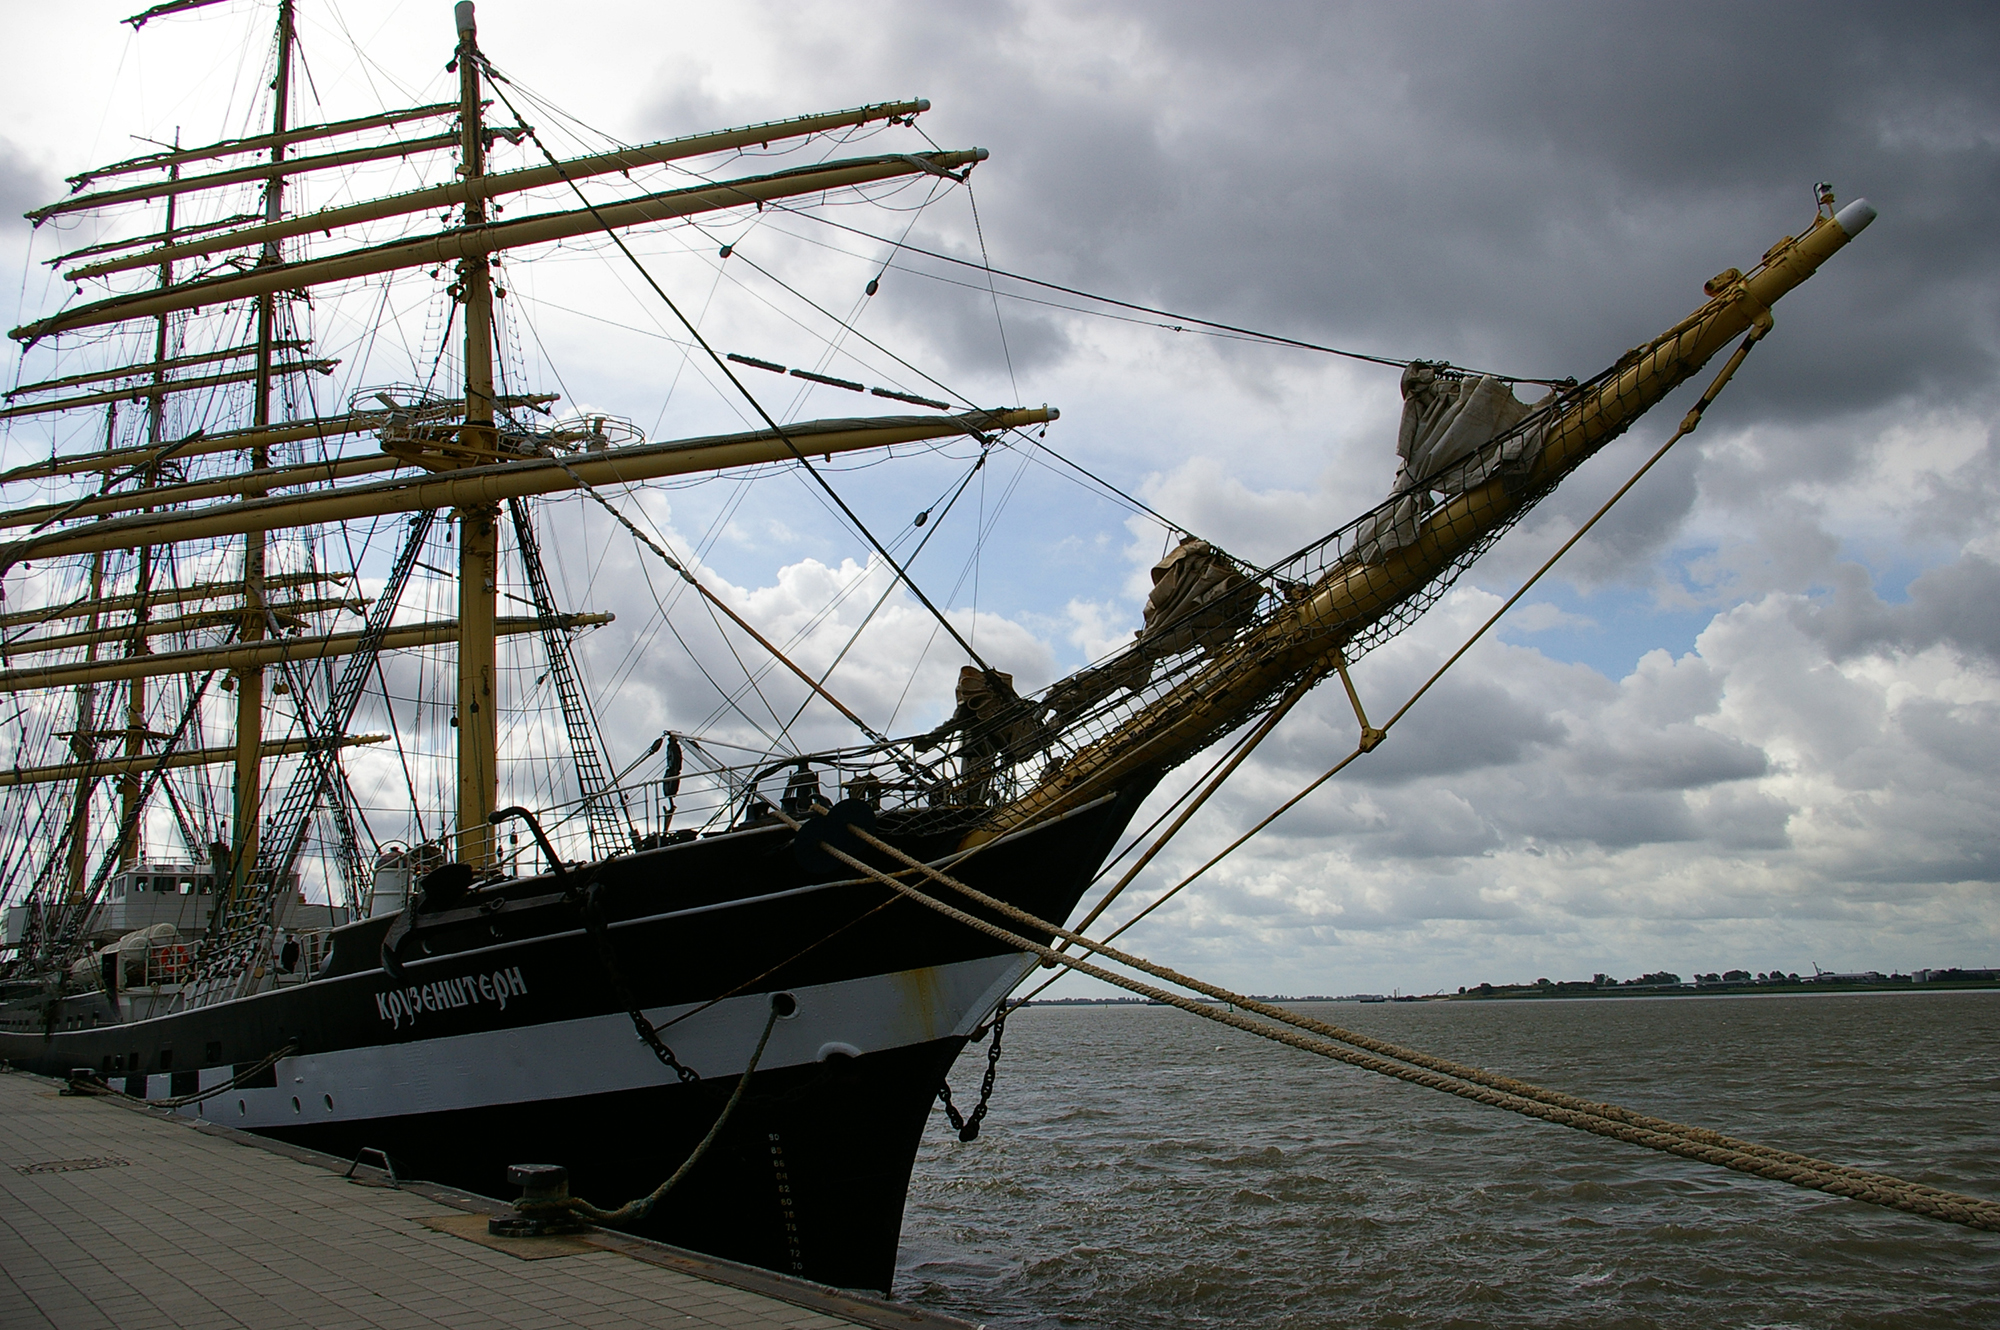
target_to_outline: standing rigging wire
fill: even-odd
[[[717,609],[805,683],[811,689],[830,703],[875,742],[886,742],[885,738],[813,679],[751,624],[697,579],[684,565],[662,546],[652,541],[615,506],[602,496],[595,487],[584,481],[558,456],[556,461],[578,481],[579,486],[618,521],[639,542],[648,548],[700,595],[713,619]],[[752,676],[750,685],[771,712],[773,720],[783,725]],[[734,645],[717,623],[718,633],[732,654],[736,655]],[[738,655],[738,665],[749,675],[750,671]]]
[[[1025,472],[1025,453],[1024,464],[1014,474],[992,514],[983,527],[976,527],[974,546],[949,595],[955,597],[973,571],[986,540],[1009,503]],[[904,688],[885,728],[892,728],[931,648],[935,643],[937,634],[935,627],[912,667]]]
[[[881,274],[888,270],[901,239],[890,246],[890,252],[883,260],[875,277],[865,284],[845,319],[820,310],[841,329],[840,336],[822,339],[826,346],[816,367],[823,372],[831,367],[833,356],[845,354],[840,343],[849,335],[860,336],[857,320],[878,292]],[[937,177],[926,177],[928,192],[924,200],[912,209],[902,237],[905,241],[925,211],[939,196],[940,189],[945,187],[944,179]],[[803,406],[813,387],[806,382],[794,400],[793,411]],[[871,346],[877,344],[866,338]],[[1018,388],[1014,395],[1018,402]]]
[[[516,117],[517,122],[604,230],[607,235],[732,384],[816,482],[843,511],[859,533],[878,551],[937,621],[954,638],[983,672],[992,673],[991,667],[923,591],[806,456],[791,437],[738,378],[614,230],[604,222],[601,214],[514,106],[500,86],[508,82],[483,54],[474,53],[485,71],[495,82],[494,92]]]
[[[982,265],[987,277],[988,291],[991,299],[1004,357],[1007,367],[1014,398],[1017,402],[1020,397],[1010,350],[998,301],[998,294],[992,283],[993,271],[979,216],[974,189],[969,178],[964,182],[982,258]]]
[[[736,488],[731,496],[712,518],[708,529],[697,542],[692,545],[694,557],[697,562],[704,560],[709,550],[720,537],[728,522],[734,513],[748,496],[753,477],[748,476],[738,477]],[[620,686],[629,667],[635,667],[641,656],[642,641],[635,639],[633,645],[628,648],[626,656],[613,670],[613,688]],[[739,688],[734,694],[727,693],[717,685],[717,690],[724,698],[723,705],[710,715],[704,725],[713,723],[724,712],[735,707],[734,698],[741,696],[743,689]],[[682,588],[676,587],[670,593],[667,599],[663,602],[656,597],[656,603],[662,616],[670,613],[677,604]],[[639,507],[649,526],[653,528],[654,534],[664,540],[665,534],[647,511],[642,503]],[[546,345],[541,342],[538,332],[529,319],[530,332],[534,336],[546,359],[547,355]],[[716,266],[717,284],[726,273],[722,267]],[[698,226],[693,227],[698,233],[710,238],[709,233]],[[681,363],[683,368],[690,362],[684,355]],[[757,678],[769,670],[768,669],[757,671]],[[815,493],[815,497],[824,505],[824,499]],[[840,322],[837,317],[829,314],[828,317]],[[677,345],[685,346],[689,344],[676,342]],[[561,385],[560,373],[557,382]],[[675,380],[678,382],[679,370]],[[827,313],[822,308],[820,313]],[[821,308],[814,305],[815,310]],[[711,678],[710,683],[716,682]]]
[[[784,642],[784,649],[789,650],[803,642],[811,632],[851,596],[857,592],[862,584],[861,578],[851,581],[838,592],[829,603],[819,609]],[[700,563],[704,552],[712,544],[712,540],[704,539],[703,543],[695,547],[694,562]],[[761,678],[778,666],[774,659],[757,668],[757,677]],[[891,542],[892,548],[900,547],[909,537],[910,531],[902,531]],[[711,724],[729,708],[725,697],[725,705],[710,715],[703,725]],[[643,643],[635,643],[628,651],[628,657],[636,659],[642,652]],[[656,523],[652,523],[648,514],[649,524],[662,540],[667,539]],[[668,601],[663,608],[663,612],[671,610],[676,601]],[[732,505],[740,500],[741,489],[731,500]],[[682,588],[676,588],[676,595],[689,584],[683,583]],[[625,663],[621,660],[620,671],[625,670]],[[942,501],[945,496],[941,493],[938,500],[933,503]],[[641,513],[645,512],[642,504]]]
[[[684,353],[676,367],[655,422],[655,434],[664,425],[665,417],[681,381],[691,362],[691,357]],[[705,320],[722,282],[723,272],[718,268],[708,293],[704,298],[699,317]]]
[[[989,449],[982,449],[979,457],[951,495],[942,512],[929,523],[929,528],[908,559],[912,565],[934,533],[939,529],[974,476],[983,472]],[[856,643],[863,632],[886,602],[896,583],[892,580],[858,625],[821,675],[819,682],[823,686]],[[787,736],[812,701],[810,693],[782,729],[781,737]],[[922,511],[927,518],[930,512],[928,508]]]
[[[969,404],[971,399],[900,357],[745,255],[733,242],[727,248],[731,254],[791,295],[931,384],[947,395]],[[1133,511],[1145,514],[1165,528],[1169,545],[1176,534],[1188,535],[1188,528],[1160,514],[1157,510],[1059,452],[1035,434],[1023,429],[1011,429],[1006,432],[1016,434],[1028,443],[1032,449],[1043,452],[1118,498]],[[907,684],[890,721],[892,727],[894,714],[899,714],[902,700],[907,699]],[[919,659],[919,666],[936,637],[934,632]],[[703,235],[710,235],[697,223],[690,224]],[[951,594],[955,596],[964,579],[962,575]],[[899,241],[889,242],[900,248],[903,242]],[[884,262],[884,271],[889,265],[889,261]]]
[[[423,820],[422,806],[401,733],[379,652],[373,667],[381,690],[392,737],[411,802],[411,815],[416,824],[419,843],[430,839]]]
[[[1377,745],[1418,703],[1611,509],[1621,501],[1680,440],[1695,430],[1706,411],[1768,329],[1754,327],[1674,431],[1554,552],[1426,678],[1369,739],[1365,720],[1362,739],[1352,751],[1112,931],[1102,940],[1107,943],[1131,929]],[[1100,912],[1119,888],[1114,888],[1096,908]],[[1031,997],[1049,987],[1052,978],[1033,991]]]
[[[982,556],[987,528],[985,517],[986,509],[986,478],[983,468],[979,472],[979,492],[977,512],[975,522],[975,540],[970,558],[972,566],[971,636],[976,640],[979,612],[980,576],[983,567]]]
[[[812,615],[782,643],[782,650],[789,651],[797,649],[852,596],[858,592],[867,579],[863,576],[853,579]],[[725,698],[724,705],[713,710],[696,729],[700,731],[715,723],[730,707],[729,699]],[[759,667],[754,677],[761,679],[780,666],[778,660],[774,658]],[[891,542],[892,547],[900,547],[909,537],[914,527],[900,532]],[[875,608],[879,609],[881,604],[886,602],[887,595],[899,584],[892,578]],[[797,722],[798,716],[796,712],[791,720],[785,723],[785,731]],[[740,698],[748,684],[737,688],[734,696]],[[807,698],[801,709],[810,703],[813,693],[809,690]],[[827,675],[822,675],[818,683],[824,685]],[[868,617],[872,618],[875,611],[871,610]],[[917,550],[923,548],[921,539]],[[972,473],[968,472],[966,479],[969,480]],[[932,509],[926,508],[924,512],[928,514]],[[914,551],[909,560],[914,561]],[[852,638],[847,646],[852,646]],[[846,648],[840,654],[844,656]],[[855,632],[858,638],[859,629]]]
[[[718,695],[723,697],[730,707],[775,750],[782,748],[782,744],[739,704],[733,695],[727,692],[708,670],[701,657],[684,638],[672,618],[662,606],[660,621],[675,638],[699,671]],[[642,561],[639,566],[657,606],[660,604],[659,594],[652,581],[650,568]]]
[[[946,395],[972,406],[971,398],[906,360],[845,321],[742,253],[739,245],[731,242],[731,255],[791,295]],[[1057,451],[1034,433],[1020,427],[1010,427],[1006,432],[1018,435],[1034,448],[1044,452],[1107,491],[1135,511],[1150,517],[1172,533],[1190,535],[1189,528],[1166,517],[1151,506]],[[904,241],[884,242],[896,248],[907,248],[907,232]],[[706,235],[711,235],[697,223],[691,223],[692,228]],[[884,261],[883,271],[893,265],[893,259]]]
[[[1357,352],[1188,315],[1118,299],[992,267],[990,262],[978,262],[906,244],[907,251],[932,259],[1068,295],[1185,324],[1227,332],[1258,341],[1326,354],[1387,367],[1406,368],[1412,361]],[[888,243],[882,237],[835,220],[786,206],[781,202],[770,202],[766,208],[816,222],[879,243]],[[1561,381],[1492,375],[1502,381],[1553,384]],[[913,275],[927,275],[912,269]]]

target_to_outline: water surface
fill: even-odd
[[[996,1327],[1423,1327],[2000,1327],[2000,1237],[1725,1171],[1520,1117],[1312,1057],[1164,1007],[1032,1007],[1011,1018],[993,1107],[980,1140],[962,1146],[937,1114],[919,1159],[904,1226],[897,1296]],[[1314,1016],[1444,1056],[1751,1140],[2000,1200],[2000,994],[1980,992],[1312,1006]],[[959,1103],[971,1103],[984,1057],[970,1049],[953,1075]]]

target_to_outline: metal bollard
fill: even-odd
[[[70,1070],[67,1084],[58,1092],[62,1096],[88,1096],[101,1093],[105,1083],[95,1068],[86,1067],[75,1067]]]
[[[572,1212],[565,1210],[522,1212],[521,1205],[567,1200],[569,1196],[567,1168],[559,1165],[539,1164],[510,1165],[507,1172],[508,1182],[523,1188],[523,1195],[518,1199],[514,1213],[489,1218],[488,1234],[506,1237],[538,1237],[582,1231],[589,1226]]]

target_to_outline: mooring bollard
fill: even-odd
[[[552,1205],[569,1199],[568,1175],[566,1166],[543,1164],[510,1165],[507,1174],[508,1182],[523,1188],[523,1195],[516,1201],[514,1213],[489,1218],[489,1234],[508,1237],[533,1237],[577,1232],[589,1227],[571,1211]]]
[[[75,1067],[70,1070],[67,1084],[58,1093],[63,1096],[86,1096],[98,1093],[103,1086],[99,1073],[92,1067]]]

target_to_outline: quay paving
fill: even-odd
[[[366,1185],[343,1178],[344,1161],[102,1098],[63,1096],[55,1080],[0,1072],[0,1325],[10,1330],[267,1330],[278,1325],[327,1330],[419,1330],[424,1327],[506,1330],[647,1326],[734,1330],[971,1330],[963,1321],[794,1280],[612,1232],[534,1239],[486,1239],[484,1221],[500,1204],[421,1184]]]

